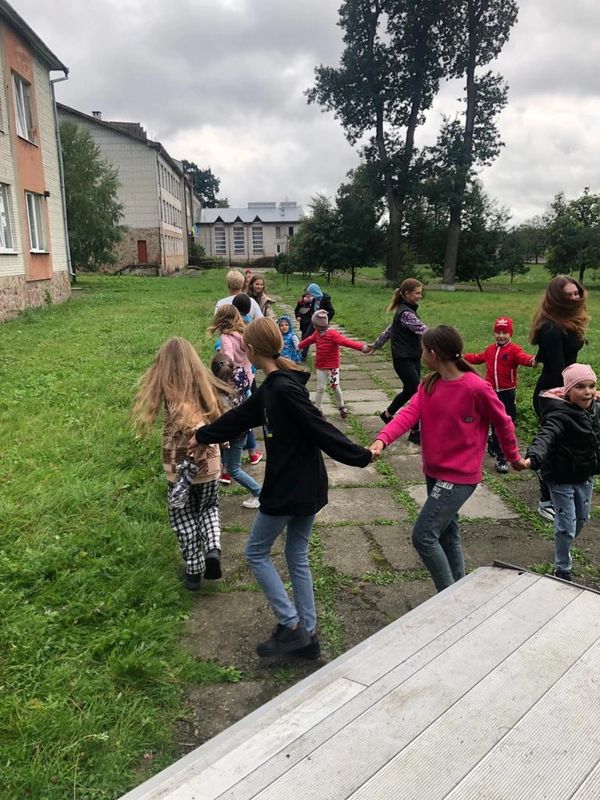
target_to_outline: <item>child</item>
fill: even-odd
[[[247,437],[245,433],[229,442],[229,446],[222,448],[221,453],[226,475],[250,491],[252,497],[245,499],[242,503],[242,507],[255,509],[259,507],[259,496],[261,487],[253,478],[241,469],[241,458]],[[233,389],[234,394],[222,396],[223,404],[229,408],[237,407],[250,396],[250,384],[243,368],[235,367],[230,358],[222,353],[216,353],[211,362],[211,369],[214,375]],[[223,474],[220,481],[223,482]]]
[[[301,350],[315,344],[316,348],[316,365],[317,387],[315,401],[316,407],[321,410],[323,396],[327,380],[336,397],[341,418],[346,419],[349,413],[344,403],[339,381],[340,361],[340,350],[342,346],[365,352],[370,349],[367,344],[349,339],[333,328],[329,328],[328,313],[324,310],[318,310],[313,315],[311,321],[315,330],[310,336],[299,343],[298,348]]]
[[[242,318],[236,307],[231,304],[225,304],[218,309],[214,316],[212,324],[209,329],[210,333],[220,332],[220,342],[219,349],[232,360],[235,367],[241,366],[245,371],[252,387],[254,381],[254,368],[247,357],[242,336],[245,326]],[[256,450],[256,441],[252,433],[247,445],[251,465],[257,465],[262,459],[262,454]],[[221,478],[221,483],[227,485],[231,483],[231,478],[225,473]]]
[[[163,413],[163,437],[162,442],[163,466],[168,480],[169,522],[178,539],[182,555],[186,563],[184,583],[188,589],[194,591],[200,588],[203,575],[206,579],[218,579],[222,575],[220,561],[220,526],[218,496],[218,482],[220,466],[219,450],[216,446],[192,453],[197,472],[191,483],[189,494],[183,507],[179,507],[176,498],[171,501],[178,477],[178,468],[184,464],[190,432],[219,418],[223,412],[217,392],[230,393],[229,387],[219,381],[205,368],[190,342],[177,336],[166,341],[158,351],[152,365],[141,378],[133,409],[133,417],[136,428],[142,433],[150,430],[159,415]]]
[[[517,370],[518,366],[534,367],[536,362],[535,356],[525,353],[521,347],[513,343],[511,339],[513,332],[513,320],[507,317],[500,317],[494,322],[493,331],[495,343],[491,344],[481,353],[468,353],[464,355],[464,360],[471,364],[486,364],[485,380],[493,387],[504,406],[506,411],[514,423],[516,419],[516,402]],[[492,426],[487,446],[488,452],[496,461],[496,472],[501,473],[508,473],[508,467],[507,462],[495,432]]]
[[[541,477],[547,482],[555,511],[554,523],[555,531],[555,576],[571,581],[572,558],[571,549],[574,539],[578,536],[589,517],[594,475],[600,474],[600,402],[596,395],[596,375],[589,365],[574,363],[562,372],[564,386],[543,392],[540,396],[545,399],[541,429],[527,450],[525,466],[541,470]]]
[[[299,341],[293,330],[292,322],[289,316],[283,315],[277,321],[278,326],[282,335],[284,344],[281,353],[283,358],[287,358],[298,364],[301,360],[301,354],[298,345]]]
[[[189,443],[191,447],[230,440],[249,428],[260,424],[264,426],[268,458],[260,503],[246,547],[246,557],[278,620],[278,624],[270,638],[258,646],[257,652],[260,657],[291,653],[308,658],[318,658],[320,649],[316,631],[316,613],[312,579],[308,557],[309,542],[315,514],[327,504],[327,476],[321,452],[348,465],[364,467],[371,461],[370,451],[352,442],[323,418],[311,403],[305,385],[310,375],[296,364],[280,356],[283,343],[281,334],[273,319],[262,318],[251,323],[244,332],[244,339],[250,359],[265,375],[265,379],[254,395],[243,404],[230,410],[214,424],[199,429]],[[295,603],[291,602],[282,580],[272,562],[271,549],[275,541],[287,526],[285,552]]]
[[[527,466],[519,454],[512,421],[491,386],[478,375],[461,356],[463,344],[459,333],[452,327],[441,325],[424,332],[422,342],[424,363],[433,372],[425,377],[417,392],[378,435],[370,449],[376,457],[388,446],[421,420],[422,459],[428,496],[411,534],[413,543],[430,574],[439,592],[464,576],[464,562],[457,518],[457,512],[475,490],[482,477],[482,466],[487,434],[490,423],[495,425],[504,451],[515,469],[523,469]]]

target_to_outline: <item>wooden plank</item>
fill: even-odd
[[[162,786],[155,785],[151,787],[144,784],[123,797],[129,800],[148,800],[156,798],[169,800],[212,800],[291,742],[364,690],[364,686],[343,678],[338,678],[315,691],[288,711],[279,715],[217,760],[209,762],[205,759],[199,759],[185,769],[180,769],[168,776],[163,772]]]
[[[448,800],[501,800],[521,798],[536,800],[571,798],[597,766],[600,756],[600,727],[598,723],[598,711],[600,707],[600,641],[597,641],[454,790],[447,795]],[[563,648],[563,641],[556,639],[553,648]],[[586,600],[590,602],[592,595],[586,593]],[[598,615],[597,602],[593,607]]]
[[[582,593],[461,699],[351,796],[353,800],[374,800],[393,796],[395,787],[402,786],[402,800],[442,800],[506,735],[600,637],[600,597]],[[548,771],[552,777],[555,771],[552,766]],[[520,797],[530,797],[524,794],[514,796],[514,800]],[[503,798],[513,797],[503,793]]]
[[[517,649],[544,624],[581,593],[580,589],[541,578],[486,620],[405,680],[328,740],[314,742],[317,746],[298,763],[275,780],[272,767],[277,764],[277,757],[225,795],[232,800],[240,800],[256,796],[262,800],[281,800],[296,797],[298,786],[303,786],[303,800],[321,800],[326,785],[328,800],[346,798],[380,769],[403,748]],[[314,729],[299,740],[284,754],[293,760],[292,750],[313,740]],[[351,711],[356,704],[360,706],[368,694],[368,689],[348,705]],[[443,612],[444,595],[437,595],[440,603],[438,614]],[[265,789],[256,793],[258,780]]]
[[[590,773],[577,791],[572,796],[569,800],[598,800],[600,797],[600,761]]]

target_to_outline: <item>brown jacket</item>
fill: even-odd
[[[195,429],[187,431],[175,431],[166,411],[162,440],[163,465],[167,478],[171,482],[176,482],[178,478],[177,471],[177,465],[182,463],[187,456],[187,444]],[[209,446],[201,455],[195,457],[195,462],[199,468],[197,476],[193,481],[194,484],[209,482],[217,479],[221,470],[220,450],[218,445],[214,444]]]

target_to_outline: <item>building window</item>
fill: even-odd
[[[31,85],[14,72],[13,74],[13,84],[15,108],[16,124],[17,132],[19,136],[30,141],[34,141],[34,131],[31,100]]]
[[[44,199],[42,195],[26,192],[26,200],[30,240],[30,248],[32,252],[46,252],[46,240],[44,228],[44,214],[43,201]]]
[[[261,255],[263,252],[263,230],[262,225],[253,225],[252,230],[252,239],[253,255]]]
[[[5,251],[14,251],[14,244],[11,220],[10,193],[10,187],[6,184],[0,183],[0,252]]]
[[[244,244],[244,230],[243,225],[234,225],[233,230],[234,255],[235,254],[239,255],[244,253],[245,249]]]
[[[289,226],[288,229],[288,233],[289,237],[293,237],[294,233],[294,228],[293,226]]]
[[[218,226],[214,228],[215,240],[215,255],[226,255],[227,250],[226,245],[226,232],[224,226]]]
[[[280,226],[276,226],[275,231],[275,236],[277,239],[281,238],[281,228]]]

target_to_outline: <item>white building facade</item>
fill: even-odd
[[[249,202],[246,208],[202,208],[198,231],[198,239],[207,256],[227,258],[230,263],[251,262],[262,257],[275,257],[280,254],[288,252],[290,241],[297,232],[301,224],[303,214],[302,207],[292,201],[283,201],[278,204],[274,202]]]
[[[125,228],[123,239],[116,246],[117,263],[111,269],[118,271],[124,268],[156,266],[161,274],[169,274],[187,265],[189,253],[189,237],[192,232],[187,207],[189,203],[186,186],[189,181],[184,175],[180,162],[172,158],[160,143],[150,140],[139,123],[104,121],[99,111],[89,115],[58,103],[59,120],[75,123],[89,132],[99,148],[102,157],[117,169],[119,183],[118,198],[123,206],[122,224]]]

